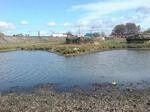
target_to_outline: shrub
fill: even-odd
[[[93,43],[93,38],[79,37],[73,37],[69,38],[66,38],[66,44],[75,44],[88,43]]]

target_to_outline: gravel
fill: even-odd
[[[136,89],[120,88],[120,87],[109,84],[95,84],[88,90],[84,90],[79,88],[75,88],[70,91],[63,91],[59,92],[55,90],[48,87],[42,87],[34,89],[31,90],[33,91],[27,92],[16,92],[4,94],[0,94],[0,112],[150,112],[150,88],[142,89]]]

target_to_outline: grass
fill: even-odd
[[[126,43],[126,40],[124,39],[115,39],[104,41],[98,39],[94,39],[95,42],[94,43],[78,44],[65,44],[65,39],[49,39],[45,41],[38,40],[40,41],[31,41],[33,40],[26,42],[14,43],[10,43],[0,44],[0,51],[4,51],[21,50],[43,50],[57,53],[62,55],[69,56],[82,54],[96,52],[104,50],[114,49],[129,48],[144,48],[142,49],[150,48],[150,43],[136,44],[134,43],[130,44]]]

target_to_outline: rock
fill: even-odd
[[[150,106],[150,101],[146,103],[148,104],[146,105]]]
[[[115,85],[113,86],[117,85],[117,82],[116,81],[112,81],[112,85]]]
[[[95,84],[100,88],[97,88],[97,91],[90,91],[87,96],[87,94],[82,89],[82,92],[80,91],[73,91],[57,92],[52,90],[52,89],[48,91],[49,90],[43,91],[42,89],[38,89],[38,91],[30,93],[22,93],[16,94],[18,93],[8,94],[2,95],[0,98],[0,112],[138,112],[149,112],[147,107],[150,106],[150,99],[149,101],[150,95],[150,89],[140,90],[136,90],[131,94],[127,91],[122,90],[115,87],[112,86],[112,84],[99,84],[101,85]],[[134,90],[129,88],[129,91]],[[124,94],[124,92],[126,92],[129,94]],[[115,86],[117,83],[116,81]]]

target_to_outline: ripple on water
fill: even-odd
[[[115,50],[113,51],[109,51],[91,54],[89,55],[85,55],[74,57],[65,57],[50,53],[46,52],[38,51],[17,51],[4,53],[0,53],[0,90],[7,89],[11,87],[19,86],[23,87],[28,86],[32,86],[41,83],[58,83],[62,84],[66,86],[81,85],[86,85],[94,83],[112,82],[114,80],[120,83],[141,83],[141,81],[150,82],[150,68],[149,70],[150,64],[150,51],[130,50]],[[147,84],[148,87],[149,83],[146,83],[144,86]]]

